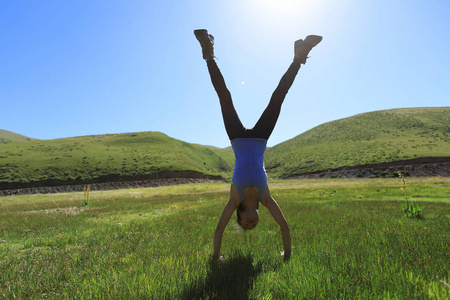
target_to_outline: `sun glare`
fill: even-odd
[[[284,0],[261,0],[257,2],[261,5],[262,9],[263,8],[274,14],[288,14],[294,10],[295,10],[302,6],[304,6],[308,3],[306,1]]]
[[[323,6],[318,1],[296,0],[254,0],[247,2],[242,2],[244,6],[244,9],[248,14],[254,25],[259,26],[261,30],[268,32],[272,31],[277,32],[281,30],[286,33],[290,31],[298,32],[298,28],[308,28],[312,27],[312,24],[317,25],[317,15],[320,15]]]

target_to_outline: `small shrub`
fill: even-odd
[[[89,204],[89,200],[90,186],[88,185],[89,186],[84,186],[84,198],[81,205],[84,206],[90,205]]]
[[[406,186],[407,181],[405,179],[403,174],[399,171],[398,174],[401,180],[403,185],[401,188],[404,191],[406,204],[403,204],[402,207],[403,211],[407,217],[420,219],[421,217],[422,219],[421,211],[422,211],[418,204],[414,202],[408,202],[408,197],[407,193]]]
[[[422,218],[421,213],[421,209],[417,203],[413,202],[412,202],[408,204],[410,205],[404,204],[402,205],[403,210],[406,215],[407,216],[411,218],[418,218],[418,219]]]

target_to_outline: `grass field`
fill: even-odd
[[[218,219],[227,200],[228,185],[224,183],[194,184],[166,187],[97,192],[90,193],[90,205],[82,207],[83,193],[0,197],[0,298],[11,299],[282,299],[390,298],[403,299],[421,298],[448,299],[450,289],[448,283],[450,262],[450,178],[409,178],[407,183],[408,199],[418,202],[423,210],[424,220],[408,219],[400,209],[405,197],[399,179],[381,179],[274,181],[270,183],[272,193],[286,215],[292,234],[293,256],[289,262],[284,262],[279,254],[282,250],[281,233],[266,209],[261,207],[260,223],[255,230],[243,232],[232,219],[225,232],[222,249],[225,261],[211,262],[213,235]]]

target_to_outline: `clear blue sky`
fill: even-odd
[[[147,131],[158,131],[187,142],[225,147],[229,145],[222,121],[217,97],[211,84],[199,44],[192,33],[195,28],[207,28],[215,37],[218,62],[234,100],[236,108],[245,126],[252,127],[264,109],[275,87],[293,59],[293,42],[310,34],[320,34],[325,38],[311,53],[311,57],[301,69],[285,101],[280,118],[269,142],[269,147],[294,137],[322,123],[370,111],[395,108],[450,105],[450,0],[413,1],[379,0],[306,1],[302,0],[150,1],[113,1],[53,0],[37,1],[1,0],[0,8],[0,128],[40,139],[48,139],[99,134]]]

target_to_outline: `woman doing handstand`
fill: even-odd
[[[267,107],[254,127],[250,129],[243,126],[235,110],[230,93],[226,86],[224,79],[214,59],[214,38],[204,29],[193,31],[201,45],[203,57],[206,61],[212,83],[218,95],[226,131],[230,139],[235,156],[235,165],[230,192],[230,198],[223,211],[215,232],[214,243],[214,257],[219,258],[223,232],[234,211],[237,210],[237,221],[246,230],[252,229],[259,223],[259,202],[265,206],[279,225],[281,230],[284,249],[284,258],[289,259],[291,252],[291,239],[288,225],[280,208],[271,195],[267,183],[267,177],[263,162],[267,141],[273,130],[278,118],[282,104],[288,91],[292,84],[301,65],[305,63],[311,49],[321,41],[322,37],[314,35],[307,36],[304,40],[297,40],[294,44],[294,59],[287,71],[283,76],[273,94]]]

